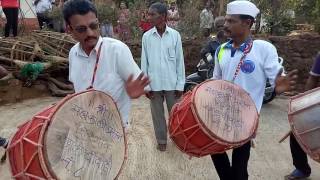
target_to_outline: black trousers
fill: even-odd
[[[247,169],[249,157],[250,157],[251,141],[250,141],[245,144],[237,148],[233,149],[232,156],[232,166],[230,163],[227,153],[217,154],[211,155],[211,157],[217,172],[221,180],[248,180],[249,175]]]
[[[50,19],[47,15],[47,13],[37,13],[37,17],[40,29],[42,29],[44,25],[45,22],[47,26],[48,27],[52,29],[53,28],[52,19]]]
[[[4,145],[6,143],[6,139],[1,137],[0,138],[0,147]]]
[[[18,26],[18,8],[3,8],[3,11],[6,17],[7,22],[5,26],[5,37],[9,37],[11,28],[14,37],[17,36]]]
[[[308,160],[307,155],[300,146],[296,140],[295,136],[291,133],[290,138],[290,147],[293,161],[293,165],[299,170],[305,174],[307,174],[307,175],[311,174],[311,169],[308,163]]]

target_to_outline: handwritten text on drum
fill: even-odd
[[[80,124],[80,125],[77,129],[75,135],[74,133],[76,140],[82,141],[83,140],[90,138],[90,142],[93,144],[95,144],[99,147],[97,148],[101,148],[105,149],[106,152],[108,152],[110,147],[109,143],[106,141],[101,137],[95,136],[93,132],[88,130],[84,125]]]
[[[206,87],[206,91],[212,95],[213,95],[212,103],[206,104],[202,106],[208,111],[209,115],[210,113],[213,117],[211,119],[213,124],[214,123],[219,124],[222,122],[224,123],[223,130],[229,132],[240,128],[241,129],[243,125],[242,117],[242,113],[241,108],[245,108],[243,109],[250,108],[250,104],[246,101],[241,98],[241,95],[236,92],[228,86],[223,86],[222,85],[221,90],[215,89],[211,87]]]
[[[89,150],[74,140],[67,138],[64,147],[63,154],[61,158],[65,165],[66,170],[73,174],[74,177],[81,177],[85,172],[89,170],[100,169],[100,172],[102,176],[104,176],[108,177],[112,167],[112,157],[111,153],[107,159],[106,159],[100,156],[95,152]]]
[[[105,107],[102,105],[100,105],[96,108],[98,109],[97,114],[101,114],[103,116],[102,117],[99,121],[98,116],[99,115],[92,114],[88,111],[81,107],[75,104],[72,104],[72,106],[71,110],[76,113],[76,117],[77,116],[88,124],[90,124],[103,129],[105,134],[108,134],[115,140],[121,141],[122,136],[120,132],[118,132],[115,128],[111,127],[107,122],[112,120],[110,119],[114,119],[114,115],[113,113],[106,110],[107,109],[102,109]]]
[[[219,103],[224,103],[220,105],[226,106],[228,102],[232,101],[233,104],[231,105],[236,105],[240,106],[244,108],[249,108],[250,110],[251,105],[245,100],[242,99],[241,94],[235,92],[235,90],[228,86],[222,86],[220,91],[211,87],[206,87],[206,91],[211,94],[215,97],[218,97],[216,98]],[[231,97],[236,97],[234,98],[231,100]]]

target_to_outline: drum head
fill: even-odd
[[[292,131],[296,137],[297,141],[307,154],[309,154],[315,161],[320,162],[320,145],[319,141],[320,137],[320,120],[319,116],[320,108],[320,87],[311,91],[308,91],[304,93],[291,98],[289,105],[289,114],[288,118],[292,128]]]
[[[250,139],[254,134],[258,124],[258,114],[254,103],[249,95],[240,87],[227,81],[219,80],[211,80],[199,85],[195,91],[193,97],[194,109],[200,122],[207,131],[209,135],[214,137],[223,142],[226,142],[230,144],[244,142]]]
[[[111,97],[102,92],[91,90],[68,97],[58,105],[56,110],[52,117],[51,123],[45,136],[44,143],[47,157],[46,158],[48,166],[57,179],[89,179],[100,180],[113,179],[117,176],[121,169],[125,159],[126,149],[126,141],[120,116],[116,106]]]

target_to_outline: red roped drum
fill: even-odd
[[[290,98],[288,114],[288,119],[291,126],[292,131],[297,141],[305,152],[314,160],[320,163],[320,104],[320,88],[314,89]]]
[[[52,106],[37,114],[30,120],[21,125],[16,133],[11,139],[7,150],[13,178],[18,179],[63,179],[67,180],[74,179],[92,179],[97,180],[116,179],[122,170],[127,154],[127,145],[126,138],[120,115],[116,105],[110,96],[102,92],[93,90],[89,90],[81,93],[68,96],[57,104]]]
[[[221,153],[244,144],[253,138],[257,129],[259,116],[255,105],[249,94],[244,91],[241,87],[226,81],[220,80],[209,80],[197,86],[191,91],[187,92],[179,103],[175,104],[171,112],[169,122],[169,131],[170,137],[181,151],[191,156],[200,157],[212,154]]]

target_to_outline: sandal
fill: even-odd
[[[297,169],[296,168],[293,172],[286,176],[285,175],[285,180],[305,180],[311,175],[309,174],[305,174],[299,170]]]

